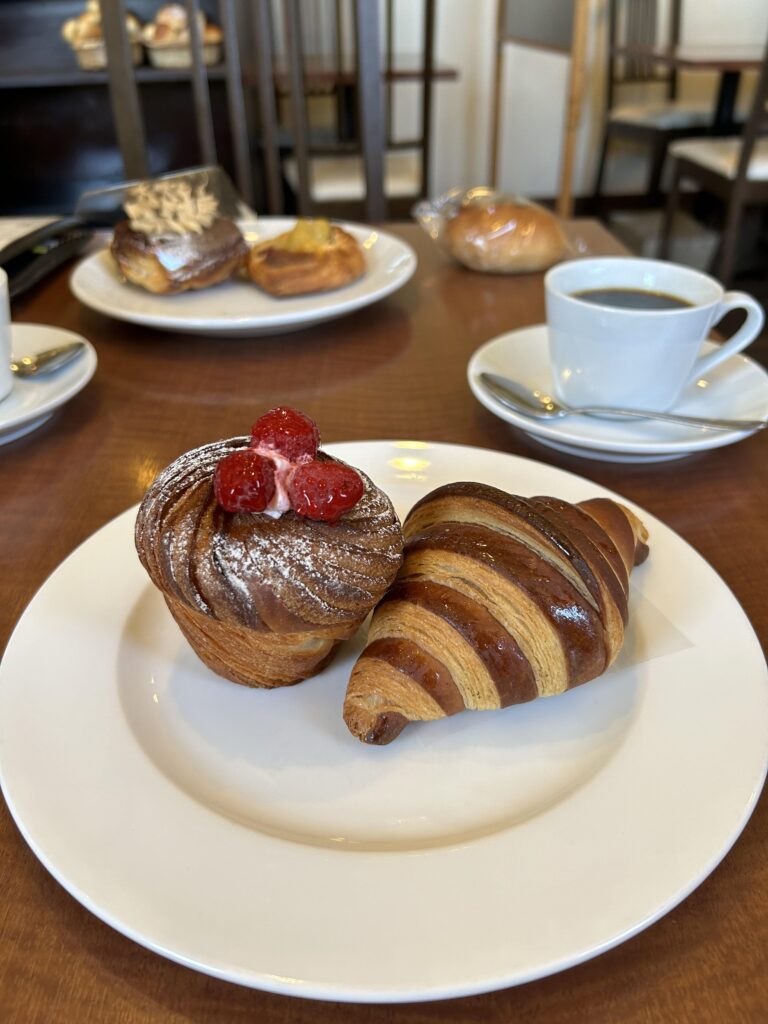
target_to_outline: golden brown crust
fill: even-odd
[[[219,217],[212,226],[198,235],[175,235],[154,239],[131,228],[127,220],[116,225],[110,250],[122,274],[128,281],[156,294],[172,294],[211,287],[228,279],[245,264],[248,248],[237,226],[230,220]]]
[[[351,732],[367,743],[388,743],[410,721],[426,721],[466,710],[490,710],[561,692],[600,675],[615,659],[623,643],[630,570],[648,555],[647,532],[633,512],[608,499],[595,499],[575,505],[549,497],[522,498],[479,483],[456,483],[437,489],[417,504],[404,522],[405,560],[396,580],[374,612],[366,647],[353,670],[344,704],[344,718]]]
[[[448,251],[460,262],[471,269],[486,272],[505,273],[532,272],[547,269],[567,254],[568,244],[557,219],[545,209],[536,206],[506,202],[497,202],[486,204],[475,203],[463,207],[445,223],[444,244]]]
[[[307,632],[274,634],[256,631],[247,627],[221,622],[190,607],[167,593],[163,593],[166,603],[183,634],[200,659],[216,674],[239,684],[257,688],[273,688],[297,683],[319,672],[331,658],[340,641],[350,636],[358,628],[359,622],[348,623],[314,634]]]
[[[358,279],[365,271],[365,260],[361,247],[353,236],[336,225],[331,225],[329,243],[302,251],[284,248],[280,243],[281,237],[267,240],[258,244],[252,249],[248,259],[248,272],[253,282],[272,295],[282,297],[329,291],[342,287]]]
[[[361,500],[335,523],[313,522],[288,511],[278,518],[260,514],[224,512],[216,503],[212,485],[213,470],[223,456],[248,445],[248,438],[234,438],[187,452],[162,472],[147,493],[139,509],[135,532],[137,552],[153,583],[160,589],[176,621],[201,659],[219,674],[247,685],[266,687],[289,684],[320,670],[340,641],[354,633],[393,580],[402,559],[402,532],[390,500],[361,472],[366,489]]]

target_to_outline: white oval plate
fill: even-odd
[[[163,330],[210,335],[254,336],[292,331],[338,317],[378,301],[400,288],[410,279],[417,265],[416,254],[407,243],[386,232],[363,225],[340,223],[342,227],[354,236],[365,250],[366,272],[357,282],[333,291],[305,296],[278,298],[269,295],[248,281],[232,280],[212,288],[175,295],[155,295],[127,282],[121,277],[107,248],[82,260],[71,274],[70,285],[75,296],[88,307],[114,318]],[[240,227],[250,245],[288,230],[296,224],[296,218],[265,217],[253,222],[242,222]]]
[[[662,461],[740,441],[755,431],[716,431],[652,421],[611,420],[588,416],[571,416],[558,420],[536,420],[506,408],[485,390],[478,377],[484,371],[512,378],[534,389],[552,391],[552,378],[549,363],[547,327],[543,324],[512,331],[493,339],[477,349],[468,365],[468,382],[475,397],[494,414],[529,434],[541,443],[565,452],[603,461],[638,462]],[[687,388],[673,411],[696,416],[742,419],[765,419],[768,415],[768,373],[754,361],[742,355],[736,355],[712,370],[708,377]],[[705,352],[714,344],[705,342]]]
[[[489,714],[469,714],[409,728],[388,748],[366,747],[350,736],[340,716],[345,685],[362,636],[345,646],[331,667],[310,682],[270,692],[239,687],[211,675],[189,650],[135,556],[132,535],[135,510],[128,510],[78,548],[40,589],[14,632],[0,670],[0,780],[10,809],[30,846],[55,877],[90,910],[124,934],[171,959],[232,982],[305,997],[357,1001],[420,1000],[488,991],[559,971],[625,940],[676,905],[718,865],[750,815],[765,776],[768,727],[766,664],[744,613],[717,574],[673,532],[644,512],[651,539],[651,558],[633,574],[630,627],[619,663],[606,676],[564,695]],[[390,493],[401,514],[431,488],[456,479],[478,479],[526,494],[550,493],[574,500],[609,492],[579,477],[527,460],[486,450],[410,442],[362,442],[327,447],[334,454],[362,468]]]
[[[54,411],[73,397],[90,381],[97,367],[97,355],[92,345],[78,334],[48,325],[13,323],[11,327],[11,341],[13,358],[18,359],[25,355],[35,354],[74,341],[85,343],[85,351],[76,359],[59,370],[36,377],[15,377],[10,394],[0,402],[0,445],[13,441],[35,430],[50,418]]]

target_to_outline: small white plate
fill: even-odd
[[[605,676],[563,695],[489,714],[470,713],[409,728],[388,748],[365,747],[349,734],[341,718],[344,689],[364,635],[344,645],[330,667],[302,685],[260,692],[215,677],[194,657],[135,556],[132,509],[78,547],[42,587],[15,629],[0,668],[0,781],[11,812],[32,849],[63,886],[102,920],[163,956],[229,981],[306,998],[380,1002],[456,997],[520,983],[565,969],[629,938],[675,906],[717,866],[745,825],[764,782],[768,744],[766,661],[743,611],[713,569],[671,530],[640,509],[650,533],[650,559],[633,573],[629,628],[620,660]],[[365,442],[328,446],[331,453],[363,469],[390,494],[401,516],[430,489],[456,479],[474,479],[528,494],[553,494],[572,501],[611,493],[584,479],[538,462],[484,450],[418,442]]]
[[[296,297],[275,298],[248,281],[234,279],[209,289],[173,295],[155,295],[125,281],[120,275],[108,248],[84,258],[71,274],[70,285],[75,296],[92,309],[118,319],[169,331],[211,335],[255,336],[296,330],[338,317],[378,301],[400,288],[410,279],[417,265],[416,255],[408,244],[386,232],[363,225],[340,223],[342,227],[357,239],[365,253],[366,271],[360,279],[345,287],[328,292]],[[240,227],[250,245],[288,230],[296,224],[296,218],[263,217],[255,222],[242,222]]]
[[[33,354],[73,341],[83,341],[87,348],[77,359],[53,373],[27,378],[15,377],[11,393],[0,404],[0,445],[17,439],[41,426],[57,408],[69,400],[85,386],[94,374],[97,364],[96,351],[89,342],[73,332],[45,325],[13,323],[11,328],[12,358],[17,359],[24,355]]]
[[[603,461],[634,462],[664,461],[708,449],[728,445],[748,437],[753,431],[716,431],[652,421],[612,420],[576,415],[556,420],[537,420],[507,409],[484,389],[479,378],[482,371],[504,375],[533,388],[552,390],[552,378],[549,363],[547,327],[542,324],[506,333],[486,343],[475,352],[467,367],[468,382],[475,397],[488,409],[502,419],[523,430],[541,443],[561,451]],[[737,354],[714,369],[708,376],[685,390],[674,411],[684,414],[734,419],[764,419],[768,414],[768,374],[755,361]],[[714,344],[706,341],[704,351],[710,350]]]

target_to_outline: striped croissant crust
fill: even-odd
[[[573,504],[551,497],[522,498],[479,483],[454,483],[431,492],[414,507],[404,523],[405,559],[394,583],[374,612],[366,647],[353,669],[344,703],[344,719],[350,731],[365,743],[384,744],[395,738],[409,721],[426,721],[468,710],[491,710],[559,693],[602,674],[621,650],[628,613],[629,572],[648,556],[647,531],[638,518],[621,504],[602,497]]]
[[[361,472],[366,490],[357,505],[332,524],[305,519],[290,511],[278,518],[256,513],[229,513],[218,507],[211,482],[217,463],[230,452],[247,447],[249,438],[235,438],[210,444],[182,455],[157,477],[140,505],[134,536],[139,557],[190,644],[205,663],[220,675],[246,685],[268,687],[296,682],[320,670],[341,640],[353,634],[392,582],[402,559],[402,531],[391,501]]]

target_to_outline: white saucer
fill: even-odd
[[[558,420],[535,420],[505,408],[482,388],[478,377],[483,371],[504,375],[533,387],[550,390],[552,381],[549,363],[547,328],[542,324],[510,332],[489,341],[476,351],[468,365],[468,381],[473,394],[491,412],[524,431],[540,443],[564,452],[603,461],[628,462],[647,462],[669,460],[699,451],[731,444],[750,435],[753,431],[721,431],[650,421],[618,421],[585,416],[573,416]],[[736,419],[760,419],[768,416],[768,373],[748,357],[736,355],[714,369],[708,376],[685,390],[674,411],[685,414]],[[705,352],[714,344],[705,341]]]
[[[97,365],[96,351],[89,342],[73,332],[41,324],[11,324],[12,355],[16,359],[26,354],[34,354],[73,341],[83,341],[87,349],[82,355],[61,369],[40,377],[15,378],[12,391],[0,404],[0,444],[6,444],[31,432],[48,420],[55,410],[79,392],[92,377]]]

